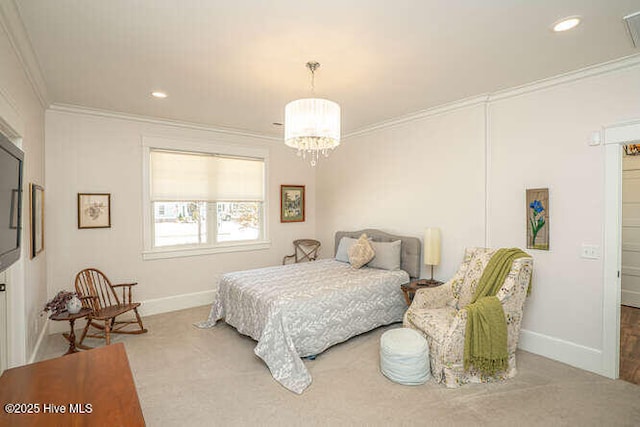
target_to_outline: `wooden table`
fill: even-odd
[[[67,311],[52,315],[49,319],[56,321],[69,321],[70,325],[70,334],[64,333],[63,332],[63,336],[69,341],[69,348],[65,355],[73,354],[79,351],[76,348],[75,336],[74,327],[75,320],[86,317],[87,315],[91,313],[91,309],[87,308],[82,308],[78,313],[72,314]],[[90,347],[79,345],[77,347],[85,350],[92,349]]]
[[[0,426],[145,426],[144,420],[125,349],[122,343],[112,345],[7,370],[0,378]],[[24,414],[15,413],[16,408],[33,412]]]
[[[417,290],[423,288],[436,287],[441,285],[444,283],[439,281],[423,279],[420,279],[409,282],[411,283],[400,285],[403,292],[407,306],[410,306],[413,298]]]

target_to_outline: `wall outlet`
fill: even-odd
[[[581,250],[581,256],[582,258],[591,259],[599,259],[600,257],[600,246],[598,245],[593,245],[583,244]]]

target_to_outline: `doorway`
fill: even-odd
[[[640,385],[640,146],[630,145],[622,145],[622,199],[621,258],[621,300],[620,329],[620,364],[619,373],[620,379]]]
[[[25,266],[24,259],[27,254],[26,245],[22,244],[21,258],[7,269],[0,273],[0,283],[4,289],[0,293],[0,370],[25,364],[27,362],[26,351],[25,292]],[[24,125],[15,111],[5,100],[0,92],[0,133],[22,149],[22,141],[21,137],[24,133]],[[28,212],[28,200],[23,197],[22,212]],[[23,215],[22,242],[26,242],[26,231]]]
[[[622,266],[621,273],[621,305],[640,309],[640,147],[626,145],[622,148],[622,207],[621,262]]]
[[[619,379],[621,355],[621,296],[622,292],[621,283],[621,273],[635,273],[640,271],[623,267],[623,145],[640,144],[640,120],[636,120],[603,128],[605,162],[604,199],[604,242],[603,307],[603,328],[602,373],[610,378]],[[636,254],[632,249],[640,249],[631,245],[635,244],[627,238],[626,242],[624,262],[628,264],[634,256],[640,256],[640,252]],[[631,231],[640,233],[640,228],[630,227],[633,223],[635,215],[630,208],[634,205],[628,205],[626,209],[625,216],[627,220],[626,224]],[[633,180],[636,176],[633,172],[628,174],[629,180]],[[638,354],[631,346],[631,354]],[[633,186],[624,186],[627,190]],[[625,322],[629,319],[625,315]],[[640,181],[640,172],[637,177]]]

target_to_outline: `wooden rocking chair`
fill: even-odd
[[[311,239],[297,239],[293,243],[295,249],[294,254],[285,256],[283,259],[282,264],[285,265],[288,259],[294,259],[294,262],[297,263],[304,261],[314,261],[317,259],[319,250],[321,245],[319,241]]]
[[[80,338],[79,345],[81,345],[85,337],[102,338],[106,339],[106,345],[110,344],[110,333],[137,334],[146,333],[137,309],[141,304],[137,302],[132,302],[132,293],[131,288],[138,283],[117,284],[113,286],[105,274],[95,268],[89,268],[77,273],[75,281],[75,289],[84,307],[92,310],[88,316],[88,320]],[[134,312],[136,320],[124,321],[116,321],[116,317],[131,311]],[[102,330],[103,334],[87,334],[90,326]],[[140,329],[130,330],[121,330],[131,324],[137,324]],[[122,290],[120,300],[117,294],[118,289]]]

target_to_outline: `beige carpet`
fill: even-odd
[[[301,395],[292,394],[273,380],[266,366],[252,351],[256,343],[222,322],[209,331],[195,328],[191,323],[207,318],[208,306],[144,318],[149,334],[136,336],[117,336],[115,342],[125,342],[145,418],[149,426],[348,425],[521,426],[640,426],[640,387],[620,380],[615,381],[525,352],[518,353],[519,375],[506,383],[485,385],[469,385],[452,391],[434,383],[411,387],[392,383],[379,372],[378,345],[381,333],[400,324],[376,330],[329,349],[315,360],[305,362],[313,378],[313,384]],[[60,335],[46,337],[40,359],[56,357],[66,350],[65,341]],[[98,340],[86,340],[87,345],[99,344]]]

